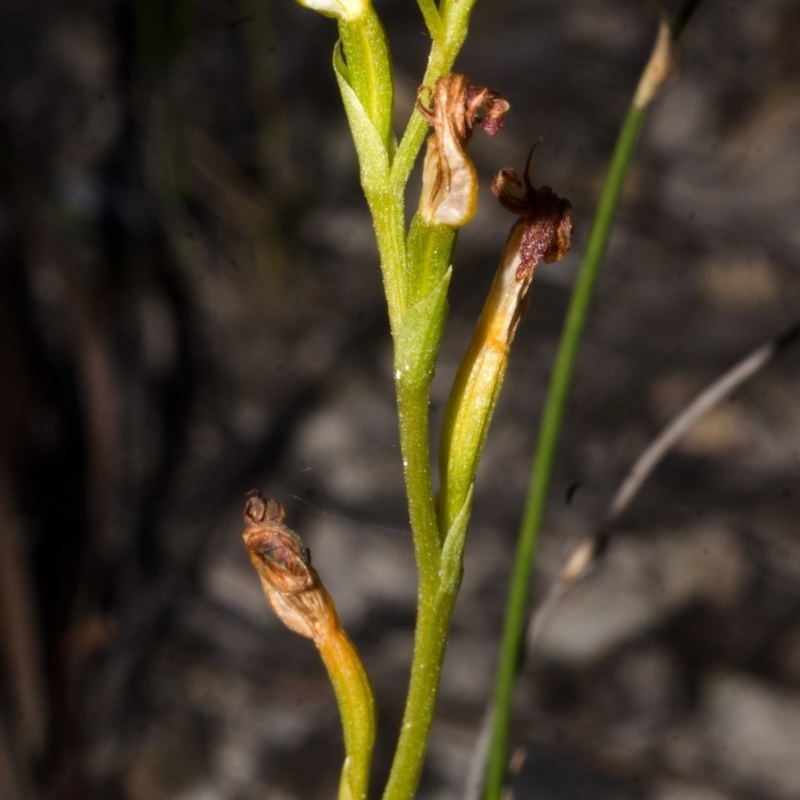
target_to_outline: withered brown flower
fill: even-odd
[[[285,512],[281,504],[273,500],[267,500],[255,489],[249,494],[244,513],[245,527],[242,535],[252,563],[259,575],[265,595],[276,614],[290,629],[303,636],[314,639],[317,643],[339,629],[338,617],[332,600],[311,564],[310,551],[304,546],[299,536],[284,524]]]
[[[536,189],[529,180],[530,165],[536,144],[528,156],[522,180],[513,168],[503,168],[495,177],[492,183],[492,190],[503,208],[521,217],[515,225],[523,228],[520,238],[519,249],[520,260],[517,269],[517,279],[531,273],[540,260],[550,263],[560,260],[570,250],[573,227],[571,204],[554,193],[548,185]]]
[[[435,130],[428,138],[423,168],[423,183],[419,210],[426,223],[462,226],[472,219],[476,211],[478,182],[474,165],[466,154],[466,149],[476,123],[493,137],[500,129],[510,105],[494,90],[472,86],[466,76],[454,72],[438,78],[433,89],[421,86],[417,98],[417,109]]]
[[[541,260],[552,262],[561,258],[569,249],[572,231],[571,205],[560,198],[548,187],[534,188],[528,178],[530,155],[522,181],[512,169],[503,169],[494,180],[492,188],[502,205],[519,217],[510,230],[492,286],[485,302],[469,347],[461,362],[448,399],[442,430],[440,511],[448,529],[462,509],[474,480],[480,455],[507,368],[510,350],[517,328],[526,308],[535,266]]]
[[[375,706],[369,678],[355,647],[339,624],[334,603],[311,564],[310,552],[303,544],[299,536],[284,524],[285,511],[279,502],[265,499],[258,490],[249,493],[244,512],[245,527],[243,537],[252,563],[259,575],[266,598],[280,619],[292,630],[314,641],[327,670],[336,695],[342,719],[346,756],[342,772],[339,796],[357,800],[367,800],[371,756],[375,737]]]

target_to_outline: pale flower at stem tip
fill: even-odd
[[[354,22],[360,19],[369,8],[371,4],[368,0],[297,0],[298,3],[306,8],[323,14],[341,21],[350,22]]]

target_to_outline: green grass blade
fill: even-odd
[[[628,170],[647,114],[647,108],[637,108],[632,105],[627,112],[620,131],[567,314],[543,412],[526,505],[513,565],[493,701],[494,709],[492,733],[484,793],[485,800],[499,800],[505,781],[514,686],[528,616],[529,592],[534,556],[544,515],[569,392],[600,266],[605,253]],[[701,0],[687,0],[672,26],[672,40],[677,39]]]

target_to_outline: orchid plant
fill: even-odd
[[[497,273],[449,393],[438,451],[438,490],[434,489],[429,413],[430,389],[447,315],[447,299],[456,233],[476,214],[478,175],[466,151],[476,126],[493,137],[500,129],[510,105],[496,91],[475,85],[468,77],[450,71],[466,37],[474,0],[417,0],[431,40],[430,54],[414,108],[399,142],[392,128],[394,92],[390,52],[383,26],[370,0],[298,0],[304,6],[336,19],[339,37],[333,52],[333,65],[359,161],[361,185],[374,223],[394,351],[394,372],[402,459],[418,578],[417,619],[408,695],[393,764],[383,794],[384,800],[409,800],[415,796],[426,752],[453,610],[459,588],[476,471],[505,373],[514,336],[524,312],[536,264],[560,260],[569,250],[572,232],[571,205],[546,186],[535,188],[530,179],[530,157],[521,178],[512,168],[500,169],[491,186],[497,200],[516,217],[501,253]],[[375,732],[374,702],[368,676],[353,645],[339,625],[335,607],[297,534],[286,525],[281,505],[254,492],[245,507],[244,541],[269,603],[289,628],[314,641],[330,675],[340,708],[346,751],[339,792],[339,800],[366,800]],[[409,176],[424,144],[421,197],[409,226],[406,222],[404,199]],[[650,85],[636,103],[644,110],[669,74],[667,53],[650,63]],[[487,796],[497,796],[504,776],[501,768],[499,779],[487,785]],[[516,660],[513,646],[504,656],[505,667]],[[511,633],[519,647],[521,624]],[[596,248],[598,261],[605,244],[602,240]],[[518,619],[520,609],[512,609],[510,619]]]

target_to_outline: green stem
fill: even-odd
[[[399,739],[389,779],[382,800],[414,800],[425,757],[438,691],[450,624],[458,588],[452,587],[449,591],[440,593],[423,590],[421,585],[418,601],[418,612],[415,633],[415,647],[408,696]]]
[[[441,551],[431,478],[428,397],[429,382],[413,383],[407,373],[398,370],[397,385],[401,450],[403,458],[410,517],[418,574],[418,592],[414,650],[408,694],[399,738],[390,775],[383,796],[384,800],[410,800],[414,797],[424,761],[440,678],[455,593],[442,604],[437,602],[440,584]]]
[[[384,796],[385,800],[405,800],[413,798],[424,761],[438,689],[450,621],[457,591],[457,581],[448,580],[450,564],[444,562],[432,482],[429,421],[429,397],[434,365],[447,313],[447,293],[450,257],[456,233],[452,228],[425,225],[417,215],[412,223],[408,245],[409,266],[407,295],[410,304],[395,338],[395,372],[400,430],[400,442],[418,574],[418,612],[409,689],[394,761]]]
[[[367,673],[354,646],[343,630],[339,629],[335,634],[317,642],[318,649],[328,672],[337,699],[344,732],[346,758],[342,773],[339,800],[367,800],[371,760],[375,736],[375,712],[373,694]]]
[[[396,342],[405,316],[408,304],[406,275],[407,269],[407,255],[404,216],[404,208],[402,192],[394,192],[390,186],[388,191],[365,192],[372,216],[389,315],[390,327],[393,338]]]
[[[599,269],[605,253],[630,163],[647,115],[647,108],[638,109],[631,106],[623,122],[604,186],[566,318],[544,408],[526,504],[512,570],[511,585],[504,622],[499,664],[493,700],[494,711],[492,735],[484,794],[485,800],[499,800],[505,781],[514,686],[528,615],[529,593],[534,556],[544,515],[569,392]],[[686,0],[672,28],[672,39],[676,40],[701,0]]]
[[[404,376],[397,380],[398,404],[400,423],[400,446],[403,459],[410,520],[417,564],[420,602],[428,600],[438,587],[438,571],[441,552],[432,483],[429,446],[429,424],[427,391],[420,391],[413,387],[409,387]]]
[[[410,517],[418,572],[418,609],[409,690],[394,759],[383,800],[411,800],[415,796],[427,749],[452,614],[458,589],[458,580],[443,578],[442,547],[432,488],[428,404],[433,361],[439,345],[446,308],[446,290],[449,260],[455,233],[441,228],[426,229],[415,219],[406,250],[405,312],[393,327],[396,352],[395,362],[401,449],[403,457]],[[423,83],[431,87],[437,78],[449,71],[465,38],[469,17],[475,0],[463,0],[441,16],[445,37],[435,38]],[[415,110],[392,161],[389,190],[401,197],[428,126]],[[372,208],[380,246],[380,209]],[[460,563],[460,552],[447,558]],[[402,216],[402,203],[396,206]]]
[[[440,39],[443,33],[442,19],[436,4],[434,0],[418,0],[418,4],[426,24],[429,33],[433,41]]]

